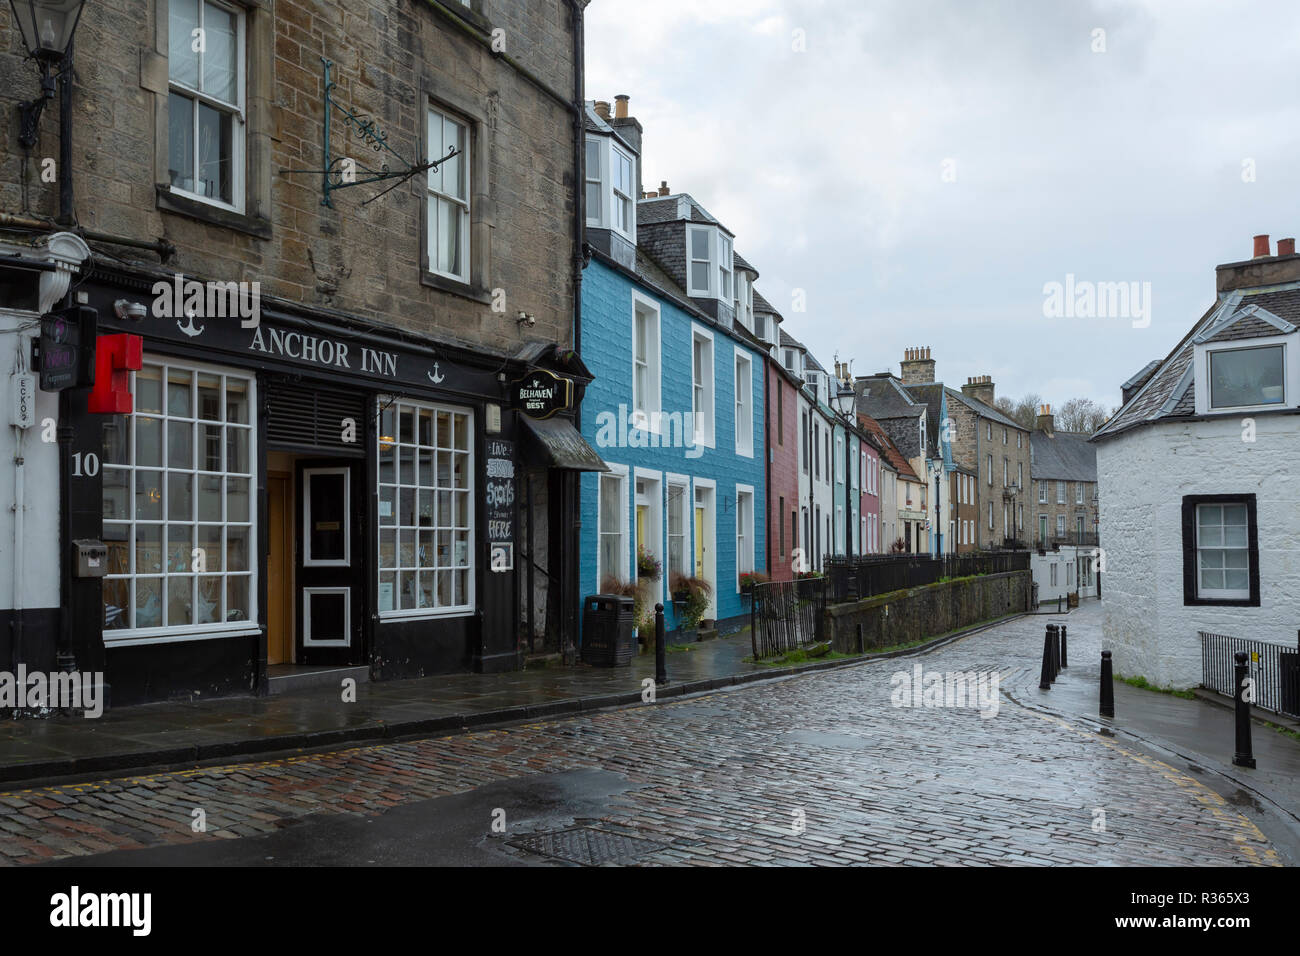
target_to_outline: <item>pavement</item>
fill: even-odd
[[[1072,661],[1049,692],[1036,689],[1044,617],[1019,617],[895,659],[865,661],[655,701],[491,728],[186,769],[0,792],[0,862],[100,865],[593,865],[1282,865],[1300,863],[1300,845],[1285,819],[1294,820],[1300,777],[1290,774],[1300,743],[1261,728],[1255,736],[1260,769],[1229,775],[1232,735],[1223,736],[1215,705],[1117,686],[1115,721],[1094,718],[1097,675],[1087,662],[1100,649],[1100,608],[1087,604],[1067,617]],[[919,667],[925,676],[997,674],[1001,692],[981,701],[900,699]]]
[[[415,735],[454,732],[481,725],[542,718],[640,702],[646,680],[654,677],[654,655],[641,655],[623,667],[550,667],[500,674],[455,674],[419,679],[357,684],[354,701],[344,702],[342,689],[310,688],[268,697],[230,697],[196,701],[173,701],[110,709],[95,719],[55,714],[46,718],[0,721],[0,784],[16,784],[177,765]],[[753,654],[747,629],[730,637],[682,645],[691,648],[666,655],[669,684],[656,688],[659,697],[672,697],[795,672],[796,668],[776,668],[744,661]],[[667,633],[668,646],[673,647],[673,632]]]

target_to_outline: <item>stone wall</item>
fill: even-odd
[[[896,592],[856,602],[830,606],[826,611],[827,630],[835,652],[850,653],[915,642],[1006,615],[1027,610],[1032,579],[1029,571],[1016,571],[944,582]],[[861,648],[857,635],[861,627]]]

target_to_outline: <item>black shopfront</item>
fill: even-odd
[[[67,477],[66,540],[99,539],[107,546],[106,575],[85,581],[65,572],[64,590],[78,668],[105,670],[113,706],[155,700],[267,692],[269,675],[289,669],[364,667],[375,681],[461,671],[505,671],[520,667],[521,582],[516,536],[523,502],[515,478],[537,452],[511,403],[509,382],[541,370],[569,382],[575,407],[589,376],[573,354],[537,344],[510,358],[443,344],[334,313],[261,302],[259,315],[168,314],[155,303],[155,277],[99,266],[79,289],[99,315],[99,335],[125,333],[143,338],[143,366],[131,377],[131,415],[91,414],[83,390],[71,398],[72,454],[98,456],[95,467]],[[575,624],[576,594],[563,593],[565,580],[576,580],[576,500],[548,504],[564,520],[548,537],[561,629]],[[568,471],[554,474],[553,488],[576,496],[577,482]]]

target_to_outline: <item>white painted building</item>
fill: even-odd
[[[1096,435],[1106,645],[1113,650],[1116,672],[1176,687],[1197,686],[1202,678],[1199,630],[1293,646],[1300,621],[1300,507],[1295,496],[1300,465],[1300,262],[1291,239],[1279,242],[1279,256],[1269,256],[1267,237],[1258,237],[1256,259],[1217,267],[1217,300],[1162,362],[1152,364],[1125,386],[1125,405]]]

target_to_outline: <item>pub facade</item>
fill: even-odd
[[[173,698],[280,692],[321,674],[380,679],[518,668],[526,638],[576,642],[578,473],[604,467],[573,424],[589,375],[573,347],[581,267],[580,73],[582,4],[565,0],[323,3],[134,0],[125,12],[87,3],[77,27],[77,66],[68,117],[47,109],[40,134],[53,144],[72,138],[72,206],[56,186],[32,189],[4,220],[38,283],[51,233],[85,246],[58,300],[36,303],[3,284],[4,331],[30,349],[31,322],[48,312],[93,314],[95,381],[37,395],[37,414],[52,410],[58,440],[40,443],[30,425],[22,439],[55,507],[25,514],[8,561],[30,540],[40,561],[9,594],[7,615],[30,622],[6,656],[33,669],[103,671],[113,705]],[[36,183],[42,146],[4,142],[0,179]],[[5,90],[23,91],[38,82],[19,57],[0,55]],[[83,104],[112,110],[113,130],[93,125]],[[123,150],[118,130],[152,149]]]

